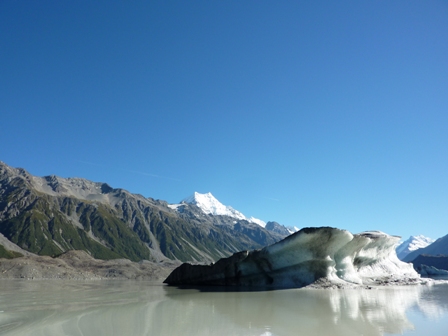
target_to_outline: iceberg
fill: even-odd
[[[237,252],[228,258],[224,258],[211,265],[192,265],[188,263],[184,263],[172,272],[164,282],[170,285],[180,285],[201,286],[205,285],[220,286],[265,287],[272,288],[298,288],[307,286],[328,287],[367,286],[375,285],[412,284],[425,282],[415,270],[412,265],[401,261],[397,258],[395,247],[400,238],[378,231],[370,231],[357,234],[353,234],[346,230],[329,227],[304,228],[279,242],[259,250]]]

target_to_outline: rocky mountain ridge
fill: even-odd
[[[205,214],[197,205],[185,203],[174,209],[169,206],[167,202],[133,194],[123,189],[113,188],[105,183],[94,182],[80,178],[63,178],[55,176],[35,177],[22,168],[13,168],[0,161],[0,233],[11,243],[17,246],[15,253],[20,253],[18,249],[39,255],[55,256],[71,250],[83,250],[97,259],[107,259],[126,258],[134,261],[147,260],[159,261],[167,258],[175,260],[197,262],[211,262],[241,250],[260,248],[282,239],[286,235],[273,231],[269,231],[244,219],[236,219],[230,216]],[[1,250],[12,251],[0,243],[0,257],[4,257]]]

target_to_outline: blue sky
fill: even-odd
[[[54,174],[63,177],[82,177],[174,204],[194,192],[210,192],[223,203],[232,206],[246,215],[294,226],[334,226],[355,232],[377,230],[404,236],[422,234],[435,238],[448,234],[448,5],[445,1],[252,1],[4,1],[0,2],[0,160],[39,176]]]

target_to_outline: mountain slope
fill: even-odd
[[[121,189],[115,189],[104,183],[94,182],[78,178],[62,178],[55,176],[39,177],[33,176],[21,168],[15,169],[0,161],[0,232],[7,239],[22,249],[40,255],[57,255],[69,250],[84,250],[94,257],[100,259],[127,258],[134,261],[145,259],[149,260],[176,259],[183,261],[211,262],[240,250],[258,248],[282,239],[282,235],[270,232],[255,224],[224,215],[206,215],[195,204],[184,204],[177,210],[170,208],[166,202],[143,197]]]
[[[430,238],[426,237],[422,235],[417,235],[419,236],[412,236],[408,239],[399,245],[396,249],[397,257],[401,260],[402,260],[410,253],[419,249],[427,247],[429,245],[434,242],[434,240]]]
[[[403,261],[410,262],[412,261],[420,255],[434,255],[432,256],[441,255],[448,255],[448,235],[438,239],[434,242],[426,247],[421,249],[419,249],[410,253],[405,257]]]
[[[291,234],[292,233],[289,229],[278,223],[273,221],[270,221],[266,224],[265,228],[270,231],[280,233],[278,234],[286,235],[286,236]]]

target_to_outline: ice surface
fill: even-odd
[[[343,286],[404,284],[417,283],[423,281],[410,264],[400,261],[396,256],[395,247],[400,238],[377,231],[366,232],[354,235],[348,231],[329,227],[305,228],[291,235],[279,242],[259,250],[239,252],[228,258],[222,259],[210,266],[195,266],[188,264],[184,264],[172,272],[165,282],[169,284],[180,285],[223,285],[277,287],[301,287],[318,283],[324,286]]]

